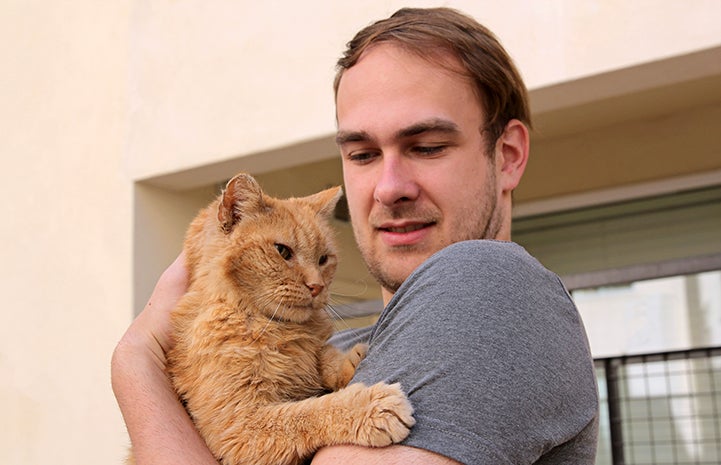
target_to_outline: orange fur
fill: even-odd
[[[230,181],[225,191],[192,221],[184,243],[190,277],[189,289],[172,314],[175,346],[168,354],[168,374],[208,446],[222,465],[300,464],[322,446],[344,443],[378,447],[404,440],[413,424],[412,408],[398,385],[377,384],[369,387],[357,383],[346,387],[367,348],[361,344],[344,354],[326,343],[332,332],[332,324],[325,310],[337,259],[328,220],[342,191],[336,187],[308,197],[282,200],[266,196],[252,177],[241,173]]]

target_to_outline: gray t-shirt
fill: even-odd
[[[345,331],[330,341],[344,348],[366,338],[370,345],[367,357],[359,366],[353,382],[400,382],[415,409],[416,424],[403,444],[433,451],[469,465],[499,464],[594,464],[598,429],[598,397],[593,364],[584,329],[575,305],[557,276],[546,269],[521,247],[513,243],[496,241],[467,241],[452,245],[432,256],[405,281],[384,310],[377,324],[366,330]]]

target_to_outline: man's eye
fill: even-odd
[[[443,145],[438,145],[436,146],[415,146],[413,149],[414,152],[423,155],[434,155],[438,154],[442,152],[447,148]]]
[[[347,159],[354,163],[362,164],[367,163],[373,160],[378,154],[374,152],[352,152],[347,155]]]

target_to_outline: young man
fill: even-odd
[[[408,439],[399,445],[376,449],[342,445],[323,449],[314,457],[313,464],[502,464],[592,464],[595,457],[598,404],[592,362],[581,321],[561,282],[510,240],[511,194],[521,179],[529,154],[527,92],[511,60],[490,32],[466,16],[449,9],[406,9],[359,32],[340,61],[335,85],[338,127],[337,139],[343,160],[344,179],[355,237],[367,265],[380,284],[386,306],[376,326],[355,336],[339,335],[337,344],[352,344],[357,337],[367,337],[371,348],[359,367],[355,382],[400,382],[414,406],[417,422]],[[185,287],[182,257],[165,272],[147,306],[118,345],[113,362],[113,385],[133,442],[138,463],[215,463],[173,394],[163,370],[168,340],[167,314]]]

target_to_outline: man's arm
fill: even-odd
[[[459,462],[426,450],[407,446],[397,445],[381,448],[371,448],[348,445],[326,447],[317,453],[312,461],[312,465],[335,465],[339,464],[350,465],[461,465]]]
[[[170,345],[170,312],[187,289],[187,272],[184,265],[184,257],[182,253],[160,278],[146,307],[130,326],[114,351],[111,364],[113,389],[124,418],[132,443],[137,465],[150,464],[156,465],[171,464],[217,465],[217,462],[200,436],[176,395],[165,372],[165,354]]]
[[[404,283],[383,311],[370,337],[367,357],[359,365],[352,382],[371,384],[381,381],[401,384],[415,410],[416,423],[402,445],[386,449],[360,449],[344,447],[321,450],[313,465],[336,463],[353,464],[408,463],[535,464],[543,454],[554,451],[544,463],[592,464],[595,452],[594,428],[598,405],[593,364],[578,313],[557,276],[546,270],[516,244],[493,241],[469,241],[452,245],[427,260]]]

